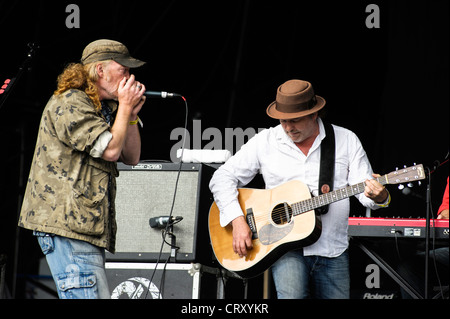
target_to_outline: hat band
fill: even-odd
[[[130,56],[121,52],[109,51],[110,52],[100,53],[93,53],[89,55],[80,61],[84,64],[85,64],[93,62],[109,60],[114,60],[115,58],[122,57],[127,58]]]
[[[281,112],[286,113],[295,113],[312,109],[317,103],[317,99],[315,95],[309,100],[309,101],[301,103],[293,104],[289,104],[281,103],[277,101],[276,104],[276,109]]]

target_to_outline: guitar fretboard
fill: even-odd
[[[357,184],[340,189],[308,199],[295,203],[291,205],[294,217],[295,216],[309,211],[344,199],[364,192],[365,186],[365,181]],[[383,185],[387,184],[387,180],[386,175],[376,178],[379,183]]]

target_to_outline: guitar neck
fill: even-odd
[[[305,200],[292,204],[293,215],[295,216],[317,208],[330,204],[334,202],[339,201],[364,192],[365,186],[365,181],[357,184],[340,189]],[[376,179],[380,184],[384,185],[388,184],[387,174]]]

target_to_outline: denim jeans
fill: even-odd
[[[331,258],[316,256],[303,256],[302,250],[295,250],[287,253],[276,262],[272,267],[272,273],[277,293],[278,299],[303,299],[307,298],[328,299],[348,299],[350,295],[350,285],[349,262],[348,252],[346,251],[338,257]]]
[[[40,246],[46,258],[58,291],[59,298],[64,299],[109,299],[110,295],[105,268],[105,250],[89,243],[82,241],[54,235],[38,232],[33,233],[37,238]]]

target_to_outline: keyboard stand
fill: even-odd
[[[385,261],[376,253],[365,246],[361,241],[354,237],[352,237],[352,241],[369,257],[380,267],[400,286],[412,297],[415,299],[423,299],[423,296],[418,292],[399,274]]]

